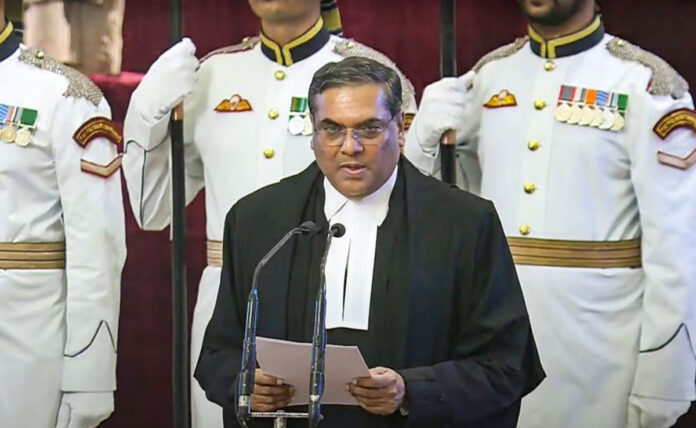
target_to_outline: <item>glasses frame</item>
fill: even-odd
[[[360,128],[341,126],[342,130],[339,137],[334,140],[324,137],[322,137],[322,133],[325,129],[321,129],[314,125],[314,130],[317,137],[317,141],[321,144],[327,147],[341,147],[344,145],[349,132],[353,140],[357,142],[362,146],[377,146],[382,142],[379,138],[385,134],[389,125],[394,119],[398,117],[398,114],[392,116],[386,121],[379,120],[383,127],[379,134],[373,137],[368,137],[360,136]]]

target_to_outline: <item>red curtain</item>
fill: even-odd
[[[139,231],[126,201],[127,219],[128,257],[123,277],[116,408],[114,415],[105,423],[104,427],[172,427],[171,354],[171,305],[168,231],[156,233]],[[439,0],[339,0],[345,34],[388,54],[412,80],[419,94],[427,83],[439,78]],[[696,84],[696,3],[692,0],[600,0],[608,31],[658,53],[678,69],[692,85]],[[465,72],[483,54],[524,34],[525,26],[514,0],[460,0],[457,5],[457,35],[458,71]],[[215,48],[236,43],[246,36],[258,33],[258,25],[244,0],[184,0],[184,32],[195,41],[200,56]],[[169,44],[169,0],[132,0],[127,3],[124,31],[124,70],[143,73]],[[194,304],[198,281],[205,262],[203,194],[188,209],[188,275],[190,308]],[[130,93],[137,83],[138,75],[124,74],[121,81],[106,83],[105,93],[111,102],[116,120],[122,120]],[[696,415],[681,418],[680,427],[696,426]]]

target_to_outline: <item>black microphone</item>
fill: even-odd
[[[323,394],[324,384],[326,338],[325,318],[326,316],[326,288],[325,267],[331,242],[334,237],[339,238],[345,234],[345,226],[339,223],[334,223],[330,228],[320,266],[320,284],[315,303],[315,309],[312,348],[312,361],[311,365],[309,407],[308,413],[309,427],[313,428],[317,427],[322,418],[321,411],[321,398]]]
[[[295,235],[313,236],[322,230],[320,226],[310,220],[287,232],[276,245],[270,249],[257,265],[253,275],[252,286],[248,299],[246,311],[245,332],[242,354],[241,369],[238,376],[237,387],[236,416],[240,424],[246,427],[248,419],[251,415],[251,397],[254,388],[256,361],[256,341],[258,298],[258,277],[260,272],[273,256]]]

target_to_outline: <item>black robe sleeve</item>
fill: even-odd
[[[244,337],[244,329],[245,303],[248,299],[235,285],[235,260],[233,236],[233,232],[235,225],[235,210],[233,209],[226,215],[223,240],[223,264],[219,289],[213,315],[207,327],[200,356],[195,372],[195,377],[206,392],[208,399],[220,405],[227,411],[234,408],[234,387],[237,374],[240,370],[242,345]]]
[[[514,427],[518,418],[520,398],[537,386],[544,376],[537,354],[519,282],[503,230],[493,205],[487,202],[489,208],[479,223],[475,243],[472,250],[460,252],[456,276],[456,292],[452,311],[459,314],[451,339],[450,354],[453,359],[430,366],[411,368],[400,371],[406,383],[409,426],[439,426]]]

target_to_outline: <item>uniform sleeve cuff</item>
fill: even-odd
[[[102,328],[88,347],[76,355],[64,357],[62,380],[62,392],[107,392],[116,390],[116,362],[117,356],[107,330]]]

